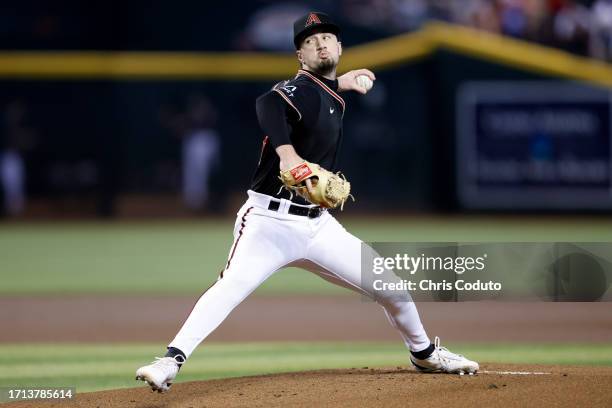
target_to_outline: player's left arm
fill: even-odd
[[[338,91],[343,92],[352,90],[356,91],[361,94],[366,94],[369,89],[366,89],[360,81],[357,81],[357,77],[364,75],[374,82],[376,78],[373,72],[367,69],[356,69],[348,72],[338,77]]]

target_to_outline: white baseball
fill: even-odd
[[[373,86],[373,81],[366,75],[361,75],[357,76],[356,79],[357,84],[366,90],[366,92],[370,90]]]

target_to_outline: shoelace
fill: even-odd
[[[155,357],[155,360],[150,363],[159,366],[163,369],[171,369],[175,363],[176,364],[177,364],[179,368],[183,362],[176,358],[181,356],[175,356],[173,357]]]
[[[451,360],[459,360],[464,358],[464,356],[459,354],[454,353],[450,351],[446,348],[440,346],[440,339],[437,335],[434,340],[434,346],[436,350],[444,352],[438,354],[440,358],[446,360],[446,361]]]

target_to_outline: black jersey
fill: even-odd
[[[299,70],[295,78],[281,82],[257,99],[256,107],[259,124],[264,134],[261,156],[251,184],[251,190],[280,198],[290,199],[290,194],[282,186],[279,176],[279,158],[275,150],[279,145],[292,144],[299,156],[310,162],[317,163],[327,170],[336,171],[337,154],[342,140],[342,122],[346,102],[337,94],[338,80],[329,80],[306,70]],[[303,199],[294,195],[293,201],[302,204],[306,203]]]

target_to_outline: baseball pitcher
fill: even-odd
[[[340,93],[353,90],[365,95],[375,80],[374,74],[366,69],[354,70],[336,78],[336,70],[342,51],[339,27],[324,13],[312,12],[294,22],[294,42],[300,67],[295,77],[279,83],[256,100],[256,110],[259,123],[264,135],[262,151],[245,204],[238,212],[234,228],[234,238],[225,267],[215,283],[201,296],[176,336],[169,344],[165,356],[137,370],[136,379],[145,381],[155,390],[162,392],[168,390],[181,366],[204,339],[217,328],[235,307],[276,271],[288,266],[298,266],[317,274],[329,281],[370,297],[384,308],[386,314],[410,351],[410,360],[417,369],[425,372],[476,373],[479,365],[440,346],[438,337],[432,344],[422,325],[415,305],[411,300],[368,287],[361,282],[361,258],[362,244],[367,257],[377,255],[357,238],[345,230],[329,211],[342,206],[351,198],[350,183],[337,170],[338,151],[343,139],[343,118],[346,106]]]

